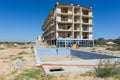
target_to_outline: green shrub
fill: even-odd
[[[0,48],[0,50],[4,50],[4,48]]]
[[[114,77],[114,78],[119,78],[120,79],[120,77],[119,76],[120,76],[120,66],[115,66],[116,64],[115,62],[114,65],[111,66],[99,66],[97,68],[95,68],[95,70],[96,72],[95,73],[97,77],[105,78],[105,77]],[[101,61],[100,64],[109,64],[110,63],[110,61]],[[116,62],[119,63],[119,62]],[[119,76],[118,76],[119,75]]]
[[[115,44],[112,46],[116,47],[120,47],[120,44]]]
[[[2,77],[0,77],[0,80],[6,80]]]
[[[26,60],[22,57],[24,56],[17,56],[13,58],[10,59],[13,60],[19,59],[23,61],[24,61]]]
[[[19,52],[18,55],[28,54],[30,53],[26,52],[22,51],[24,52]]]

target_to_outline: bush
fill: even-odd
[[[116,64],[115,62],[113,66],[99,66],[96,68],[95,69],[96,72],[95,73],[97,77],[105,78],[106,77],[113,77],[119,79],[120,79],[120,66],[115,66]],[[109,61],[100,61],[100,64],[109,64],[111,62]],[[117,63],[119,63],[118,61]]]
[[[26,52],[22,51],[24,52],[19,52],[18,55],[28,54],[30,53]]]
[[[120,47],[120,44],[115,44],[112,46],[116,47]]]
[[[0,50],[4,50],[4,48],[0,48]]]

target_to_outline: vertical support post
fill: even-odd
[[[72,24],[72,29],[73,27],[72,32],[72,37],[74,40],[74,5],[72,8],[73,15],[72,16],[73,23]]]
[[[66,39],[65,41],[65,49],[66,47]]]
[[[56,47],[58,47],[58,43],[56,38]]]
[[[94,47],[94,40],[92,40],[93,42],[93,46],[91,47]]]
[[[80,38],[83,39],[82,28],[83,28],[82,23],[82,7],[80,7]]]

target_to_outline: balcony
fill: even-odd
[[[73,16],[70,16],[66,15],[68,16],[64,15],[61,15],[57,16],[57,22],[62,23],[69,23],[73,22],[72,17]]]
[[[71,31],[72,29],[72,27],[69,28],[65,27],[61,27],[57,30],[62,31]]]
[[[68,21],[68,18],[61,18],[61,21]]]
[[[80,31],[80,28],[78,27],[74,27],[75,32],[76,31]]]
[[[48,35],[50,36],[46,36],[45,39],[46,40],[54,40],[55,39],[55,35]]]
[[[81,9],[77,8],[74,10],[74,14],[80,15],[78,14],[80,14],[80,10]]]
[[[72,19],[68,18],[60,18],[62,19],[57,21],[57,22],[62,24],[66,23],[64,24],[68,23],[66,24],[72,24]]]
[[[86,33],[84,32],[91,33],[92,33],[92,27],[83,27],[83,32]]]
[[[61,12],[59,12],[59,14],[66,15],[72,15],[72,8],[67,8],[63,7],[65,8],[61,8]]]
[[[60,39],[72,39],[72,36],[68,37],[60,36],[57,37]]]
[[[48,24],[47,22],[44,28],[44,30],[46,30],[50,27],[54,25],[54,20],[51,20],[51,22],[50,20]]]
[[[75,40],[76,39],[80,39],[80,32],[75,32],[74,35]]]
[[[68,8],[61,8],[61,13],[68,13]]]
[[[66,33],[62,32],[57,33],[59,34],[58,37],[60,39],[71,39],[72,37],[72,33],[70,32]]]
[[[78,24],[74,24],[74,30],[76,31],[80,31],[80,25]]]
[[[54,27],[54,24],[51,24],[44,30],[45,32],[49,30],[49,29]]]
[[[74,19],[74,22],[80,22],[80,20],[78,19]]]
[[[83,39],[89,39],[89,33],[83,33]]]
[[[47,36],[51,34],[55,33],[55,29],[53,28],[49,29],[49,30],[44,32],[44,36]]]
[[[85,36],[83,36],[83,39],[89,39],[89,37]]]
[[[89,20],[83,20],[83,23],[89,23]]]
[[[83,10],[82,12],[82,16],[85,17],[91,17],[89,18],[94,17],[92,15],[92,11],[87,10],[89,11],[85,10]]]
[[[74,22],[77,23],[81,22],[80,21],[80,16],[75,16],[74,18]]]
[[[89,31],[89,27],[83,27],[83,31]]]
[[[89,12],[87,11],[82,13],[84,14],[82,15],[89,15]]]
[[[90,20],[82,20],[83,25],[92,25],[92,21]]]
[[[68,13],[68,11],[61,11],[61,13]]]

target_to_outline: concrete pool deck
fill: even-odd
[[[103,66],[108,66],[112,65],[115,61],[119,61],[120,62],[120,57],[120,56],[116,56],[106,55],[101,54],[92,52],[88,52],[76,50],[65,48],[34,48],[35,59],[36,61],[36,66],[40,66],[43,67],[44,70],[46,74],[54,74],[59,73],[57,74],[66,73],[83,73],[87,71],[93,70],[96,66],[97,67],[101,59],[101,58],[105,60],[109,60],[110,62],[110,64],[108,65],[100,65]],[[68,56],[73,56],[71,57],[75,56],[77,58],[72,60],[71,60],[67,58],[66,57]],[[56,71],[52,71],[52,72],[49,70],[53,69]],[[118,65],[120,65],[120,63],[119,63]],[[57,70],[54,69],[58,68],[57,69]],[[61,57],[63,58],[60,58]],[[65,59],[66,58],[66,61]]]

